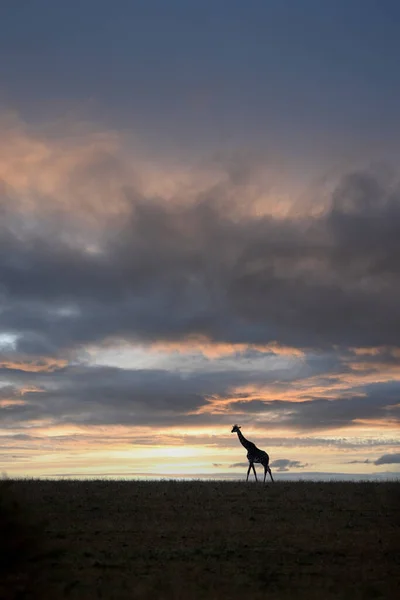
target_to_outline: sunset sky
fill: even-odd
[[[393,0],[228,0],[67,0],[2,0],[0,10],[0,470],[10,476],[80,476],[245,478],[246,452],[230,429],[237,422],[246,436],[270,454],[272,470],[279,477],[400,477],[400,4]]]

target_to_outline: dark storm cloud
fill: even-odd
[[[0,230],[1,329],[18,335],[17,352],[50,353],[82,343],[102,340],[108,336],[152,340],[177,340],[192,334],[203,334],[220,341],[265,343],[271,341],[304,347],[397,345],[399,339],[400,308],[396,299],[400,291],[400,193],[398,187],[367,173],[358,173],[345,178],[333,195],[331,206],[323,216],[303,219],[275,219],[269,216],[251,216],[227,198],[231,183],[216,186],[185,207],[131,194],[132,216],[118,233],[107,232],[101,254],[87,253],[65,236],[49,235],[40,227],[22,230],[11,227],[6,215]]]

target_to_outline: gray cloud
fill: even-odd
[[[37,391],[26,391],[23,396],[24,403],[0,407],[0,418],[4,424],[42,418],[50,418],[63,422],[71,422],[84,424],[118,424],[122,423],[139,424],[209,423],[213,421],[230,423],[233,416],[229,415],[193,414],[197,409],[205,405],[209,396],[224,396],[235,386],[247,384],[251,381],[260,383],[267,380],[272,375],[249,371],[228,371],[183,373],[172,371],[151,369],[143,370],[132,370],[107,367],[81,366],[64,367],[54,372],[28,373],[21,371],[4,370],[4,374],[14,381],[15,386],[8,389],[7,398],[11,394],[17,396],[18,385],[22,385],[27,379],[36,386]]]
[[[41,419],[50,419],[54,422],[84,424],[178,425],[187,426],[194,424],[224,424],[228,427],[234,422],[245,424],[254,421],[255,414],[258,426],[270,430],[286,427],[299,431],[323,431],[357,424],[359,419],[392,419],[393,423],[400,421],[398,402],[400,382],[388,382],[354,387],[351,394],[333,400],[329,398],[312,398],[312,383],[310,390],[311,398],[304,401],[271,400],[263,398],[262,386],[276,385],[276,377],[280,377],[279,371],[245,370],[224,370],[202,371],[185,372],[156,369],[124,369],[85,365],[63,367],[53,372],[28,373],[20,370],[3,370],[3,376],[8,378],[11,383],[3,393],[5,398],[24,400],[24,404],[0,405],[0,417],[4,426]],[[228,412],[200,411],[209,403],[209,399],[232,397]],[[307,382],[301,370],[292,375],[292,380],[281,381],[281,386],[287,391]],[[260,385],[260,393],[256,399],[240,392],[236,397],[235,388]],[[34,391],[26,390],[21,398],[19,390],[27,381],[35,387]],[[303,373],[309,374],[307,364]]]
[[[292,469],[302,469],[309,465],[306,463],[301,463],[300,461],[287,459],[278,459],[271,462],[270,465],[271,467],[276,469],[279,472],[286,472]]]
[[[131,192],[131,217],[121,229],[104,235],[100,254],[88,253],[66,235],[40,224],[24,231],[6,214],[1,226],[0,249],[0,274],[3,308],[0,319],[0,328],[18,334],[17,351],[44,353],[109,336],[148,340],[181,339],[190,334],[204,334],[216,340],[259,343],[275,340],[285,344],[326,348],[332,345],[396,345],[399,338],[400,309],[394,300],[399,292],[400,218],[399,189],[367,173],[359,173],[346,177],[333,195],[331,208],[322,217],[278,220],[268,216],[252,216],[228,199],[230,182],[211,189],[186,206],[141,197],[137,192]]]
[[[380,457],[376,460],[374,462],[375,466],[376,465],[395,464],[400,463],[400,453],[396,453],[392,454],[386,454]]]
[[[382,456],[375,460],[366,459],[364,460],[358,460],[348,461],[347,465],[348,464],[371,464],[378,465],[395,464],[400,463],[400,453],[394,453],[390,454],[386,454]]]
[[[7,208],[0,226],[0,329],[14,341],[2,353],[6,359],[48,356],[69,358],[72,349],[86,343],[103,343],[106,338],[146,341],[181,340],[194,333],[222,342],[263,343],[274,341],[313,350],[296,369],[242,370],[216,364],[215,373],[207,370],[183,374],[177,371],[96,368],[87,365],[60,367],[53,373],[34,373],[3,365],[0,374],[8,387],[0,389],[0,397],[17,398],[21,387],[28,382],[39,388],[24,394],[25,403],[0,407],[1,420],[6,426],[41,418],[84,424],[202,424],[252,421],[256,412],[259,425],[268,428],[286,426],[296,430],[323,430],[356,424],[360,418],[399,420],[398,396],[400,389],[398,381],[355,387],[354,392],[336,400],[313,397],[312,387],[301,403],[275,400],[234,396],[229,414],[195,414],[211,397],[225,396],[239,386],[275,384],[275,389],[290,390],[295,382],[318,376],[318,383],[329,386],[333,377],[350,371],[348,346],[398,345],[400,310],[397,300],[400,289],[400,192],[398,186],[367,173],[357,173],[344,178],[325,213],[316,217],[279,219],[247,213],[231,196],[232,178],[199,195],[196,201],[184,205],[141,196],[136,190],[127,190],[132,214],[118,230],[112,227],[103,232],[98,252],[87,252],[83,239],[73,238],[67,222],[36,217],[29,225]],[[398,365],[398,357],[388,352],[378,358],[389,365]],[[240,358],[251,362],[257,351],[249,351]],[[373,357],[361,359],[373,367]]]
[[[319,430],[339,428],[344,426],[357,425],[358,419],[390,419],[395,423],[400,422],[400,409],[398,405],[398,400],[400,389],[400,382],[396,381],[360,386],[354,386],[353,391],[354,395],[333,400],[329,398],[318,398],[296,403],[281,401],[263,402],[266,417],[271,413],[278,414],[278,422],[287,426],[302,429],[312,429]],[[272,423],[266,418],[264,422],[265,427],[273,427],[276,420]],[[361,391],[362,396],[358,395]]]
[[[275,469],[279,472],[287,472],[291,469],[302,469],[309,465],[296,460],[282,459],[276,459],[270,463],[271,468]],[[243,462],[233,463],[233,464],[229,465],[230,468],[248,468],[248,463]]]

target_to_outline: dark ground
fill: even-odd
[[[266,484],[227,482],[59,481],[0,481],[0,558],[0,600],[35,598],[56,600],[60,598],[79,599],[234,599],[238,598],[257,599],[395,599],[400,589],[400,482],[281,482]]]

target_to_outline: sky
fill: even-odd
[[[0,16],[0,472],[17,477],[182,477],[239,479],[247,474],[246,452],[230,429],[237,422],[245,436],[269,453],[272,471],[279,478],[391,478],[400,476],[400,137],[399,4],[390,0],[301,0],[212,0],[90,0],[59,3],[48,0],[2,0]]]

